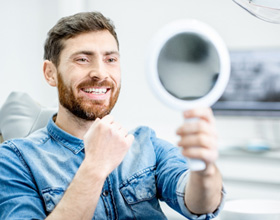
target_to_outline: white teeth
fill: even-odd
[[[83,90],[87,93],[101,94],[105,94],[107,90],[108,89],[98,89],[92,88],[88,88]]]

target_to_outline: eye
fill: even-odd
[[[87,59],[85,58],[80,58],[76,60],[82,62],[87,62]]]
[[[110,58],[106,61],[111,62],[115,62],[117,60],[113,58]]]
[[[90,61],[85,57],[79,57],[75,59],[77,62],[82,63],[87,63]]]
[[[107,58],[106,61],[108,63],[114,63],[118,61],[118,59],[114,57],[109,57],[111,58]]]

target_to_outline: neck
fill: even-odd
[[[77,117],[70,112],[62,106],[60,104],[57,116],[55,122],[56,125],[63,130],[68,133],[82,140],[85,134],[88,130],[94,121],[89,120],[85,120]]]

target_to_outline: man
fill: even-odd
[[[59,100],[59,112],[51,118],[47,126],[24,139],[16,139],[5,142],[0,148],[0,219],[113,219],[166,219],[160,208],[158,200],[162,200],[189,219],[208,219],[217,215],[223,200],[222,178],[214,163],[217,157],[217,140],[213,116],[210,109],[199,109],[183,113],[185,117],[196,117],[201,119],[196,123],[190,124],[185,123],[176,131],[181,138],[178,145],[182,147],[182,156],[178,149],[167,142],[157,138],[152,130],[146,127],[140,127],[128,133],[109,113],[117,101],[121,85],[119,45],[113,24],[99,12],[87,12],[63,18],[50,30],[46,41],[43,70],[46,80],[50,85],[58,88]],[[198,172],[190,172],[185,157],[203,159],[206,163],[206,169]]]

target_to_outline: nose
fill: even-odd
[[[95,78],[101,80],[103,80],[107,78],[108,76],[105,66],[105,65],[102,59],[97,59],[99,60],[95,60],[95,62],[91,65],[89,74],[90,78]]]

